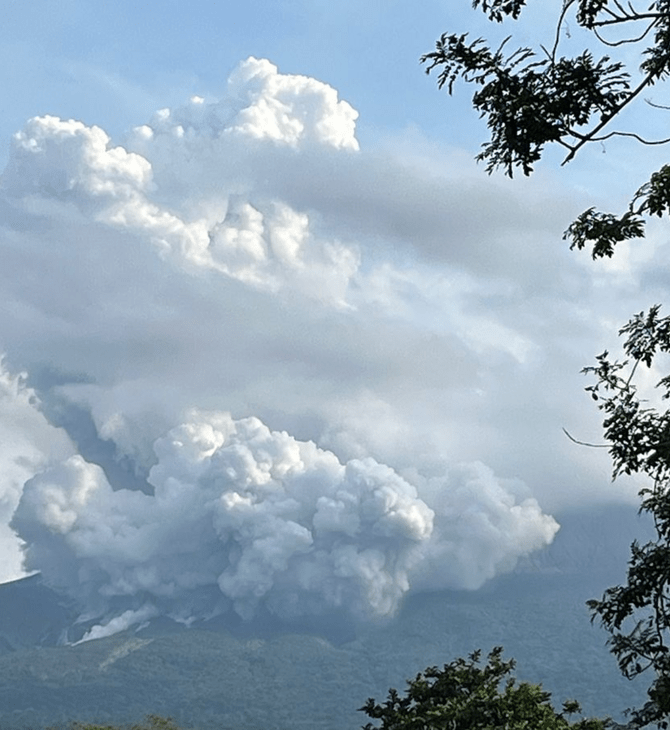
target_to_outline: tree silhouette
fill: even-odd
[[[569,701],[564,703],[562,712],[556,712],[550,702],[551,695],[539,686],[526,683],[517,683],[511,675],[515,665],[513,660],[503,661],[502,648],[496,647],[491,652],[485,665],[480,664],[480,652],[475,652],[467,659],[456,659],[442,668],[430,667],[408,682],[407,692],[403,697],[394,689],[390,690],[386,702],[379,704],[372,698],[361,708],[370,718],[381,721],[380,725],[367,723],[363,730],[436,730],[446,728],[450,730],[470,730],[475,727],[493,730],[603,730],[609,721],[594,719],[580,719],[572,723],[565,717],[582,711],[577,702]]]
[[[634,130],[612,129],[629,105],[644,103],[651,112],[666,113],[670,107],[642,96],[654,86],[662,92],[670,71],[670,0],[657,0],[646,5],[620,0],[566,0],[556,4],[556,26],[551,44],[507,50],[511,36],[493,49],[481,38],[470,41],[467,34],[444,33],[437,42],[436,50],[421,59],[428,73],[436,72],[438,85],[452,94],[458,80],[475,86],[471,104],[486,120],[491,135],[478,156],[489,173],[500,167],[511,178],[518,169],[529,176],[549,144],[565,148],[564,164],[569,163],[586,144],[624,136],[646,145],[664,145],[669,139],[647,139]],[[649,480],[640,493],[642,511],[653,517],[656,538],[643,546],[633,542],[625,585],[609,588],[600,600],[588,601],[593,620],[598,620],[610,634],[609,645],[624,675],[630,678],[646,673],[651,677],[646,705],[631,711],[631,726],[640,727],[653,723],[667,729],[670,718],[670,423],[670,411],[661,406],[670,396],[670,375],[657,378],[660,399],[640,390],[636,380],[641,368],[656,368],[659,357],[670,352],[670,318],[660,317],[658,304],[632,318],[619,332],[623,339],[623,359],[612,358],[606,351],[585,372],[596,380],[587,389],[602,411],[604,435],[613,461],[613,474],[642,474]],[[644,237],[647,218],[664,217],[670,212],[670,164],[665,164],[636,190],[627,209],[619,215],[588,208],[567,229],[564,236],[576,250],[590,247],[593,258],[611,257],[618,242]],[[473,8],[482,10],[493,23],[519,19],[527,0],[473,0]],[[589,36],[588,48],[573,57],[560,55],[568,16]],[[595,58],[596,48],[603,54]]]

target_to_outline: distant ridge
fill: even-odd
[[[42,583],[40,575],[36,574],[8,583],[0,584],[0,655],[34,646],[55,646],[62,642],[64,633],[69,625],[76,619],[77,615],[71,603]]]

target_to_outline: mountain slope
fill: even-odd
[[[56,645],[77,614],[35,576],[0,587],[0,640],[5,652],[0,658],[0,725],[4,728],[52,725],[75,719],[108,722],[134,721],[151,712],[173,717],[184,726],[257,729],[317,728],[333,730],[360,727],[364,719],[357,710],[369,695],[381,700],[390,686],[402,688],[405,680],[428,665],[444,663],[481,647],[485,651],[498,644],[517,659],[518,678],[544,683],[558,701],[576,697],[589,714],[615,714],[639,700],[641,689],[622,679],[604,644],[606,635],[591,624],[583,601],[600,593],[621,571],[629,535],[640,529],[627,509],[601,514],[601,538],[593,541],[590,523],[567,517],[562,540],[535,563],[476,592],[445,592],[410,596],[396,619],[382,623],[350,625],[348,632],[331,629],[330,640],[316,633],[319,627],[279,626],[228,626],[222,620],[187,629],[162,618],[141,629],[73,646]]]

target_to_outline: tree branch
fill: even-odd
[[[662,13],[642,13],[637,15],[624,17],[616,16],[612,20],[594,21],[591,26],[592,28],[609,26],[614,25],[648,19],[655,21],[662,19],[665,15]]]
[[[670,110],[670,106],[658,104],[654,102],[649,99],[645,99],[644,102],[657,109]]]
[[[561,27],[569,8],[574,4],[575,0],[568,0],[565,3],[558,20],[554,43],[550,56],[552,65],[555,65],[555,59],[560,41]]]
[[[568,438],[574,443],[578,445],[586,446],[592,448],[609,448],[609,444],[594,444],[578,440],[571,435],[565,428],[562,428],[563,431]]]
[[[563,166],[573,159],[577,151],[589,141],[593,139],[598,132],[602,129],[650,84],[653,77],[653,73],[649,73],[633,92],[613,111],[603,117],[601,121],[597,126],[575,145],[569,155],[565,158],[561,164]]]
[[[666,144],[670,142],[670,137],[659,140],[646,140],[636,133],[628,132],[614,131],[599,137],[590,137],[587,141],[603,141],[615,136],[632,137],[641,143],[649,146]]]
[[[624,39],[617,41],[608,41],[602,36],[596,28],[593,28],[593,32],[600,42],[609,47],[618,47],[626,44],[637,43],[644,39],[655,25],[655,21],[650,23],[644,32],[639,36],[635,38]]]

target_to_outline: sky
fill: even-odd
[[[0,248],[0,352],[4,353],[0,375],[0,581],[39,570],[49,583],[75,597],[95,621],[87,637],[103,636],[162,613],[184,622],[231,611],[248,620],[264,610],[285,618],[340,609],[359,616],[393,616],[409,591],[477,587],[553,542],[563,513],[615,502],[635,503],[636,483],[612,483],[605,451],[576,447],[563,432],[597,443],[601,428],[579,371],[605,349],[616,349],[618,328],[635,312],[665,299],[667,280],[658,264],[668,252],[660,225],[650,225],[648,239],[601,263],[569,251],[560,236],[572,219],[590,205],[619,209],[655,165],[652,154],[621,143],[596,146],[565,169],[553,153],[529,180],[489,176],[473,160],[486,135],[463,87],[450,99],[423,72],[418,60],[444,30],[501,36],[507,29],[489,28],[468,3],[377,1],[190,2],[8,2],[0,34],[4,102],[0,108]],[[532,8],[519,30],[521,43],[553,35],[547,16]]]

